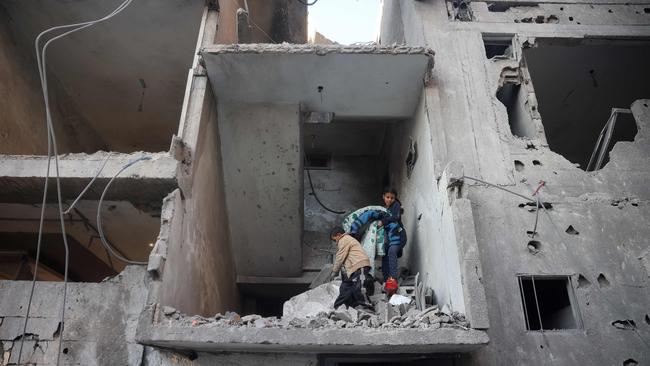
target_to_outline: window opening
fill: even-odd
[[[536,331],[570,329],[577,329],[580,327],[578,314],[575,300],[568,276],[520,276],[518,277],[526,325],[526,329]]]
[[[505,59],[512,58],[513,54],[512,49],[512,35],[495,35],[483,34],[482,36],[487,59],[494,59],[492,58]]]
[[[314,170],[327,170],[331,169],[331,155],[313,154],[307,154],[305,161],[305,169]]]

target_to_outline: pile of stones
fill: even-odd
[[[343,305],[334,310],[333,303],[335,298],[331,295],[338,292],[338,283],[332,282],[320,286],[295,297],[285,303],[282,317],[263,317],[257,314],[242,316],[234,312],[228,312],[209,317],[183,315],[171,307],[167,306],[162,307],[163,321],[185,326],[236,327],[249,328],[322,329],[351,328],[375,328],[379,329],[394,328],[409,328],[428,329],[449,328],[468,329],[469,325],[464,315],[457,312],[450,312],[446,305],[440,310],[437,305],[416,304],[415,300],[409,298],[410,302],[397,305],[392,305],[386,295],[381,293],[370,297],[374,310],[365,307],[347,308]]]

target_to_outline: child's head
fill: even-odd
[[[339,226],[335,226],[330,232],[330,239],[333,241],[337,241],[345,234],[345,230],[341,227]]]
[[[393,188],[389,187],[387,187],[387,188],[383,190],[383,196],[382,194],[383,201],[386,207],[390,207],[397,199],[397,190]]]

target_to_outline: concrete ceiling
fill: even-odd
[[[432,52],[423,48],[360,46],[326,46],[304,45],[244,44],[238,45],[213,45],[202,50],[211,84],[219,100],[245,101],[251,103],[300,103],[304,111],[334,112],[337,118],[406,118],[412,115],[419,99],[425,77],[432,66]]]
[[[50,77],[60,82],[88,126],[105,143],[105,148],[125,152],[139,150],[156,151],[167,150],[172,135],[177,129],[188,69],[192,61],[204,4],[203,0],[135,0],[123,12],[106,22],[84,30],[52,44],[48,58]],[[9,16],[9,25],[15,42],[28,53],[33,55],[33,42],[38,33],[52,26],[100,18],[109,13],[120,4],[122,0],[5,0],[0,4]]]
[[[339,156],[375,156],[380,154],[383,146],[386,130],[388,124],[381,122],[369,123],[365,121],[355,121],[353,122],[343,122],[321,123],[314,124],[310,123],[303,124],[302,135],[304,150],[309,154],[325,154]]]

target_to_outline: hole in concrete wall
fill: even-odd
[[[587,288],[591,286],[591,282],[585,277],[581,274],[579,274],[577,282],[578,282],[578,284],[577,288]]]
[[[644,13],[649,14],[650,14],[650,8],[645,8],[643,9]]]
[[[512,35],[504,35],[482,34],[483,42],[487,59],[500,58],[510,58],[513,56],[512,47]]]
[[[570,226],[564,231],[567,233],[571,235],[579,235],[579,233],[572,225],[568,225]]]
[[[515,160],[514,163],[516,171],[518,171],[520,172],[524,170],[525,165],[521,161],[517,160]]]
[[[625,330],[634,330],[636,329],[636,325],[634,321],[629,319],[625,319],[627,320],[617,320],[611,323],[611,325],[618,329]]]
[[[532,240],[534,241],[528,241],[527,247],[530,253],[533,254],[538,254],[541,250],[541,242]]]
[[[534,212],[537,210],[537,206],[536,202],[525,202],[527,203],[522,203],[517,206],[521,208],[525,208],[530,212]],[[551,203],[545,202],[540,202],[540,209],[544,209],[541,206],[542,206],[547,210],[551,210],[553,207]]]
[[[650,316],[647,314],[646,314],[644,319],[645,319],[646,324],[650,325]]]
[[[534,160],[532,161],[533,165],[538,166],[544,165],[538,160]]]
[[[506,107],[510,129],[511,133],[515,136],[520,137],[533,138],[536,134],[532,118],[531,113],[528,109],[528,105],[527,101],[528,97],[525,89],[522,89],[520,84],[506,83],[499,88],[496,94],[498,100]]]
[[[650,84],[644,81],[650,79],[650,42],[630,42],[626,43],[613,41],[605,45],[581,45],[575,46],[551,45],[543,40],[538,40],[537,47],[523,49],[525,62],[531,76],[540,113],[550,148],[572,162],[580,165],[582,169],[586,168],[599,136],[610,116],[612,108],[628,108],[635,100],[644,98],[650,95]],[[638,131],[632,114],[618,114],[611,141],[605,150],[603,165],[609,160],[609,152],[618,141],[633,141]]]
[[[508,2],[492,2],[488,4],[488,10],[491,12],[505,12],[512,8],[523,7],[537,7],[540,5],[535,2],[519,2],[515,4]]]
[[[63,348],[62,353],[64,354],[68,354],[69,350],[67,347],[65,348]]]
[[[623,362],[623,366],[634,366],[638,365],[638,362],[636,360],[629,358],[631,359],[628,359]]]
[[[572,290],[570,286],[569,278],[565,276],[519,276],[519,282],[527,330],[575,329],[579,327],[579,322],[577,316],[577,311]]]
[[[411,142],[408,151],[405,163],[406,165],[406,174],[407,178],[410,178],[418,157],[417,145],[417,141],[411,140]]]
[[[610,286],[610,283],[606,277],[603,273],[600,273],[597,278],[598,283],[601,288],[608,287]]]

